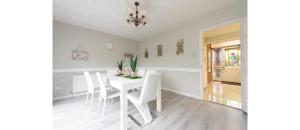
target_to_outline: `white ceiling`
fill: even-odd
[[[158,33],[165,31],[182,24],[187,23],[201,16],[231,5],[241,0],[143,0],[143,8],[146,12],[146,17],[148,17],[147,25],[145,26],[134,27],[133,24],[129,25],[126,21],[129,12],[129,8],[134,4],[130,4],[134,0],[53,0],[53,16],[55,20],[62,22],[67,23],[85,28],[107,33],[126,38],[134,40],[141,41]]]

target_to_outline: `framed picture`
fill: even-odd
[[[162,50],[163,51],[162,47],[164,47],[160,44],[161,45],[157,45],[157,56],[162,56],[163,54]]]
[[[176,48],[177,46],[176,53],[177,55],[181,55],[184,54],[184,39],[181,39],[177,41]]]
[[[145,49],[144,57],[147,58],[148,58],[149,55],[148,48]]]
[[[77,49],[72,51],[72,60],[79,61],[87,61],[88,59],[88,52],[84,50],[81,48],[77,48]]]

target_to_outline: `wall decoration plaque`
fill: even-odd
[[[145,49],[144,57],[147,58],[148,58],[149,55],[148,48]]]
[[[162,56],[163,54],[163,47],[160,43],[160,45],[157,45],[157,56]]]
[[[88,59],[88,52],[83,49],[80,47],[76,48],[78,49],[72,51],[72,60],[79,61],[87,61]]]
[[[184,54],[184,39],[181,39],[177,41],[176,48],[177,46],[176,53],[177,55],[181,55]]]

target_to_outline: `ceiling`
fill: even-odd
[[[148,18],[146,26],[140,26],[136,28],[133,24],[128,24],[126,21],[129,11],[133,6],[133,0],[53,0],[53,14],[54,20],[78,26],[89,29],[107,33],[126,38],[134,40],[141,41],[152,36],[180,25],[187,23],[200,17],[200,16],[208,14],[220,9],[227,7],[241,0],[146,0],[142,1],[142,7],[146,12],[146,17]]]
[[[234,32],[239,32],[240,30],[240,23],[235,23],[227,25],[221,27],[210,30],[204,33],[204,37],[211,37],[220,35],[225,34],[231,33]]]

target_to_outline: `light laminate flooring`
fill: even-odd
[[[156,101],[151,102],[149,103],[150,109],[157,116],[151,124],[141,128],[137,127],[129,118],[128,123],[129,130],[247,130],[247,114],[239,110],[210,102],[198,100],[167,91],[162,91],[162,112],[158,113],[156,111]],[[53,105],[53,129],[56,130],[120,130],[120,105],[118,97],[114,102],[109,102],[108,101],[104,118],[104,122],[100,121],[102,115],[97,112],[98,100],[94,102],[93,110],[91,113],[85,103],[85,96],[79,96],[68,99],[54,102]],[[143,121],[137,110],[130,102],[128,108],[128,113],[131,114],[140,121]],[[97,99],[97,94],[94,99]]]

